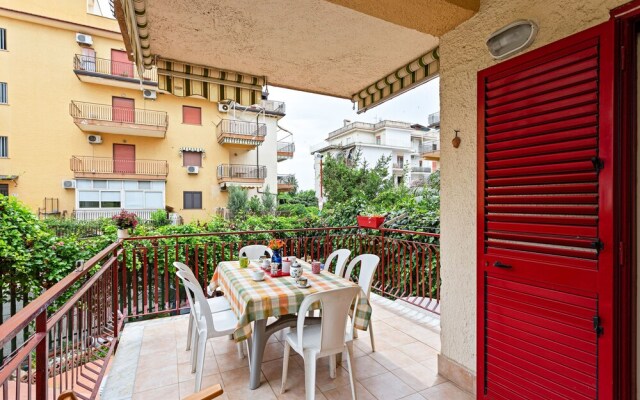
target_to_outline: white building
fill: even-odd
[[[432,172],[438,169],[439,152],[439,113],[429,115],[429,128],[419,124],[386,120],[374,123],[344,121],[344,126],[329,133],[325,141],[311,146],[310,150],[315,159],[314,163],[315,177],[315,189],[320,205],[324,202],[322,179],[323,157],[328,154],[335,156],[341,153],[347,160],[353,158],[359,152],[361,162],[365,161],[370,165],[375,165],[382,156],[390,157],[389,171],[396,185],[403,184],[409,186],[420,185],[428,176]]]

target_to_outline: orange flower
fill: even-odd
[[[283,240],[279,239],[273,239],[269,241],[268,247],[272,249],[273,250],[277,250],[282,248],[283,246],[284,248],[285,243]]]

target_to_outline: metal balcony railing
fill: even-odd
[[[168,176],[168,162],[165,160],[148,160],[144,159],[128,160],[122,160],[105,157],[79,156],[72,156],[70,163],[72,171],[77,174],[122,174],[156,176]]]
[[[166,112],[132,108],[114,107],[112,105],[91,103],[75,101],[71,101],[70,106],[70,115],[75,118],[89,120],[110,122],[166,128],[168,124],[168,116]]]
[[[403,169],[405,165],[404,163],[393,163],[392,165],[393,169]]]
[[[295,144],[291,142],[284,142],[278,141],[277,144],[277,152],[280,153],[293,153],[295,150]]]
[[[413,167],[411,168],[411,172],[418,173],[430,173],[432,172],[430,167],[424,167],[416,166],[418,167]]]
[[[245,136],[248,138],[252,138],[256,137],[263,139],[267,133],[267,128],[266,124],[246,121],[223,119],[218,126],[218,138],[224,135],[234,135]]]
[[[278,175],[277,177],[277,181],[278,185],[294,185],[295,183],[295,175],[291,174],[287,174],[289,175]]]
[[[420,151],[423,155],[424,154],[432,153],[440,151],[440,141],[439,139],[431,141],[425,142],[420,146]]]
[[[74,55],[74,71],[84,71],[88,73],[93,73],[107,75],[115,77],[128,78],[140,80],[140,77],[135,64],[131,62],[127,62],[117,61],[78,54]],[[145,81],[157,83],[158,81],[157,70],[154,68],[149,70],[145,70],[141,80]]]
[[[285,102],[272,100],[262,100],[261,102],[261,106],[263,107],[265,111],[270,112],[282,114],[286,114],[286,109]]]
[[[237,179],[245,179],[262,180],[266,178],[267,172],[266,166],[249,165],[241,164],[222,164],[217,167],[217,176],[219,180],[222,179],[230,180]]]

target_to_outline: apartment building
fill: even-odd
[[[104,0],[62,0],[54,2],[0,0],[0,193],[15,196],[41,215],[63,215],[86,219],[110,216],[122,209],[132,210],[145,219],[155,210],[168,208],[184,220],[204,219],[227,205],[227,189],[233,185],[247,188],[251,194],[278,190],[277,163],[293,156],[293,142],[278,143],[278,121],[285,116],[285,103],[264,99],[265,78],[163,60],[153,69],[141,71],[129,60],[117,22]]]
[[[382,157],[390,157],[389,172],[396,185],[416,186],[421,185],[429,174],[438,169],[439,151],[439,113],[429,115],[429,126],[397,121],[385,120],[377,123],[355,122],[345,120],[342,127],[329,133],[323,142],[311,146],[310,151],[314,155],[315,189],[319,201],[323,202],[322,187],[322,175],[323,157],[329,153],[333,156],[342,155],[347,160],[352,160],[359,152],[361,161],[365,161],[370,165],[374,165]]]

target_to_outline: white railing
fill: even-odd
[[[286,113],[286,109],[285,102],[272,100],[261,100],[261,105],[264,110],[268,112],[272,112],[284,114]]]
[[[336,130],[329,133],[328,136],[329,139],[347,131],[354,129],[360,129],[365,130],[374,131],[378,130],[382,128],[391,128],[412,129],[412,124],[406,122],[387,120],[385,120],[377,123],[353,122],[348,124]]]
[[[433,125],[439,125],[440,123],[440,112],[435,112],[437,113],[433,113],[428,116],[428,123],[430,126]]]
[[[81,209],[73,211],[74,219],[83,221],[100,219],[103,218],[109,218],[121,212],[121,209]],[[127,211],[135,213],[139,220],[147,221],[151,219],[151,214],[158,210],[152,209],[132,209]],[[181,218],[179,214],[175,213],[169,213],[169,218],[172,225],[179,225],[181,222]]]

